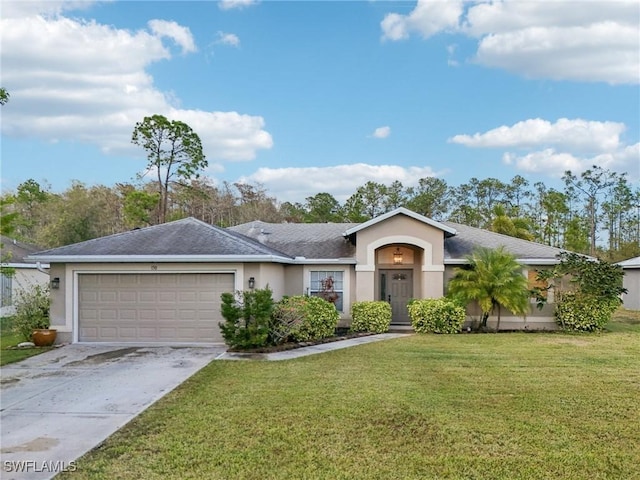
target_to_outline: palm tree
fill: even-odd
[[[522,273],[522,267],[516,260],[514,256],[505,251],[502,246],[495,250],[483,248],[476,249],[471,255],[466,257],[469,263],[462,267],[454,269],[455,274],[448,284],[448,295],[457,299],[466,304],[477,300],[482,312],[482,327],[486,328],[489,316],[497,307],[497,324],[496,331],[500,329],[501,307],[505,308],[515,315],[524,315],[528,312],[530,294],[528,289],[527,280]]]
[[[494,207],[493,211],[494,217],[489,228],[491,231],[522,239],[532,241],[534,238],[530,231],[531,227],[529,223],[526,219],[519,217],[510,217],[502,204],[499,204]]]

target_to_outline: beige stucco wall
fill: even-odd
[[[444,250],[444,231],[403,215],[398,215],[357,232],[356,259],[356,300],[378,300],[380,292],[378,273],[380,269],[408,268],[413,270],[414,287],[413,298],[437,298],[443,296]],[[393,252],[399,247],[403,254],[403,265],[393,265]]]
[[[284,295],[291,296],[299,295],[303,295],[305,292],[303,284],[303,280],[304,270],[302,265],[288,265],[285,267],[284,290]]]
[[[258,273],[256,276],[256,288],[265,288],[268,286],[272,291],[274,300],[280,300],[285,294],[285,266],[280,264],[267,263],[258,264]]]

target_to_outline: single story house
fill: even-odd
[[[13,275],[0,274],[0,316],[8,316],[15,313],[14,302],[17,297],[24,291],[35,285],[47,285],[49,281],[48,268],[49,264],[40,264],[34,261],[26,260],[27,256],[42,249],[34,245],[18,241],[3,235],[0,240],[0,251],[2,266],[13,270]]]
[[[623,283],[623,287],[627,289],[627,293],[622,295],[623,305],[625,308],[633,310],[640,310],[640,256],[639,256],[617,263],[622,267],[624,272]]]
[[[219,326],[221,293],[269,286],[276,300],[288,295],[317,294],[324,278],[332,277],[338,298],[336,306],[345,325],[350,322],[350,307],[356,301],[383,300],[391,302],[394,325],[410,325],[406,305],[411,298],[437,298],[445,294],[447,282],[453,276],[455,267],[465,263],[465,256],[478,246],[494,248],[502,245],[523,264],[523,273],[534,283],[536,269],[557,263],[559,249],[450,222],[438,222],[402,207],[363,223],[277,224],[256,221],[224,229],[190,218],[109,236],[37,253],[32,259],[51,264],[52,294],[51,318],[60,342],[134,342],[209,343],[222,342]],[[550,304],[540,312],[532,299],[530,314],[525,318],[502,315],[501,329],[556,329]],[[470,316],[479,315],[470,308]]]

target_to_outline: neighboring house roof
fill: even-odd
[[[456,234],[456,230],[453,228],[442,223],[416,213],[403,207],[399,207],[391,211],[360,224],[355,225],[345,231],[345,235],[351,235],[390,218],[397,215],[404,215],[426,224],[444,231],[446,236]]]
[[[619,265],[624,269],[631,269],[640,268],[640,256],[632,258],[616,263]]]
[[[558,263],[556,256],[565,250],[557,248],[481,229],[447,221],[443,223],[455,229],[457,233],[454,237],[445,238],[445,263],[462,263],[465,256],[471,254],[475,248],[480,247],[495,249],[501,246],[508,252],[515,256],[520,262],[533,264]]]
[[[342,234],[348,229],[358,225],[351,223],[268,223],[260,221],[255,221],[228,228],[228,230],[239,233],[256,240],[263,244],[278,250],[292,257],[304,257],[308,259],[342,259],[355,257],[355,246]]]
[[[0,248],[3,264],[16,268],[24,267],[25,268],[36,268],[35,261],[27,258],[31,254],[43,249],[35,245],[18,241],[4,235],[0,237]]]
[[[60,262],[78,262],[101,261],[115,262],[134,261],[291,261],[285,254],[231,231],[210,225],[194,218],[187,218],[181,220],[112,235],[40,252],[31,257],[35,259]]]

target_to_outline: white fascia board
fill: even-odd
[[[528,265],[556,265],[560,263],[558,259],[546,258],[516,258],[516,261],[521,264]],[[467,259],[445,259],[443,263],[446,265],[463,265],[469,263]]]
[[[37,269],[38,265],[35,263],[2,263],[1,266],[4,267],[12,268],[29,269]],[[50,268],[49,264],[40,263],[40,267],[46,269]]]
[[[399,208],[381,215],[349,229],[344,232],[343,236],[348,236],[399,214],[403,214],[420,222],[427,224],[444,231],[452,235],[456,235],[457,231],[453,228],[412,211],[400,206]]]
[[[295,263],[292,258],[282,257],[271,255],[258,255],[254,256],[240,255],[164,255],[160,256],[154,255],[87,255],[83,256],[67,255],[61,255],[59,256],[35,256],[26,258],[37,260],[41,262],[58,263],[284,263],[291,264]]]
[[[356,258],[342,258],[320,259],[315,258],[311,259],[303,257],[296,257],[294,263],[297,264],[351,264],[356,265]]]

